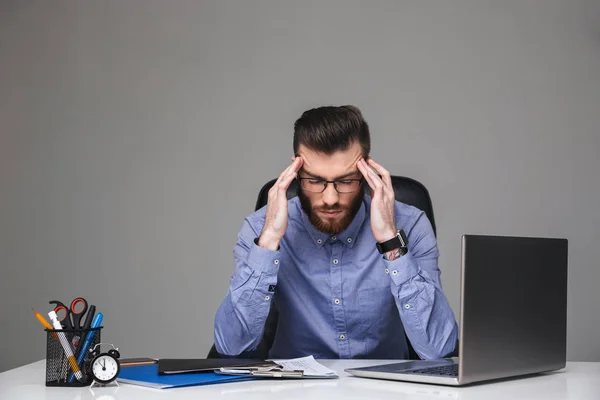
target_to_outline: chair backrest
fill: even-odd
[[[392,176],[392,185],[394,189],[396,200],[416,207],[424,211],[432,225],[434,233],[436,233],[436,228],[431,199],[428,190],[419,182],[410,178],[399,176]],[[275,303],[273,303],[266,321],[263,337],[257,348],[252,351],[248,351],[234,357],[266,360],[275,337],[279,312],[275,306]],[[276,181],[276,178],[265,184],[260,190],[255,207],[255,211],[267,205],[268,195],[269,191]],[[296,179],[290,185],[286,193],[288,200],[298,195],[298,185]],[[213,345],[208,354],[208,358],[225,358],[229,357],[218,353]],[[419,360],[418,356],[407,338],[407,342],[409,350],[409,358]]]

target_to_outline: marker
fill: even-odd
[[[87,334],[84,341],[79,349],[79,353],[78,356],[77,361],[80,365],[82,363],[90,346],[93,339],[97,331],[95,330],[90,330]],[[99,312],[95,315],[90,327],[91,328],[97,328],[101,325],[103,318],[103,314]],[[71,373],[68,379],[68,383],[72,383],[75,375]]]
[[[84,322],[83,329],[89,329],[93,320],[93,318],[95,314],[96,307],[95,305],[91,305],[87,311],[87,314]]]
[[[55,332],[58,336],[60,342],[64,350],[70,365],[74,373],[76,378],[81,381],[83,378],[82,372],[81,372],[74,355],[72,349],[64,332],[62,332],[62,326],[58,320],[57,313],[53,310],[48,313],[53,325],[56,330],[60,330],[60,332]]]

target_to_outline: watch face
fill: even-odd
[[[106,354],[102,354],[93,360],[91,367],[91,371],[93,376],[95,380],[101,383],[108,383],[114,380],[117,376],[119,372],[120,368],[118,361],[110,355]]]

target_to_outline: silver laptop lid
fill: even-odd
[[[460,384],[553,370],[564,368],[566,361],[567,251],[568,244],[566,239],[464,235],[462,239],[462,262],[459,367],[459,380]]]

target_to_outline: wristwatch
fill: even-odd
[[[395,249],[400,249],[403,256],[408,251],[407,247],[408,243],[408,240],[403,230],[398,230],[396,235],[391,239],[381,243],[377,242],[376,247],[380,254],[383,254]]]

